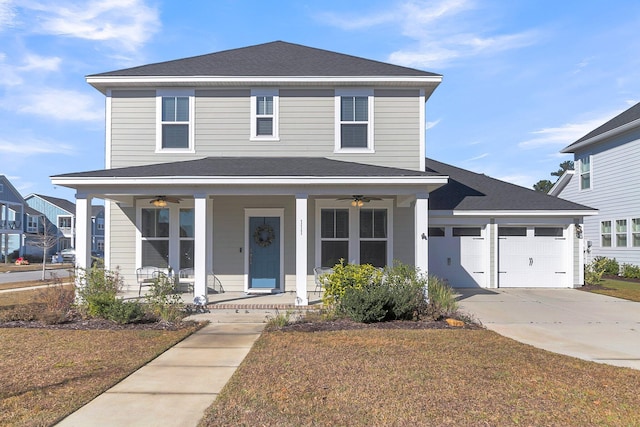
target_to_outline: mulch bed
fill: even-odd
[[[484,329],[480,326],[472,323],[465,322],[464,326],[454,327],[449,325],[445,320],[431,321],[395,321],[372,323],[368,324],[355,322],[347,319],[337,319],[339,320],[311,322],[299,322],[290,324],[286,326],[273,328],[275,330],[281,331],[304,332],[322,332],[327,331],[350,330],[373,329],[414,329],[418,330],[427,329]]]

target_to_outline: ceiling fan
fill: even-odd
[[[373,200],[383,200],[380,198],[376,197],[372,197],[360,195],[353,195],[352,197],[342,198],[336,199],[339,200],[351,200],[351,205],[355,207],[362,207],[364,204],[369,202]]]
[[[168,202],[169,203],[178,203],[182,200],[180,198],[168,196],[157,196],[149,202],[156,207],[166,207]]]

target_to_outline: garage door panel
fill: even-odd
[[[486,242],[483,237],[467,236],[448,236],[446,237],[430,237],[429,244],[429,273],[446,280],[453,287],[486,287],[486,251],[485,247]]]

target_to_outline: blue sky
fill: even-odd
[[[0,0],[0,174],[6,175],[24,196],[34,192],[74,200],[73,191],[51,185],[49,175],[104,168],[104,97],[84,81],[86,75],[272,41],[282,40],[407,66],[443,74],[444,80],[427,103],[427,157],[529,187],[540,179],[552,179],[549,173],[570,156],[559,154],[559,150],[640,100],[640,2],[633,0],[454,0],[280,1],[276,2],[229,0],[176,2],[167,0],[58,1]]]

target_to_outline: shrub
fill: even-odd
[[[428,299],[427,314],[435,320],[439,320],[439,319],[457,314],[458,304],[453,290],[446,281],[435,276],[429,276],[428,281]]]
[[[180,295],[175,292],[175,284],[168,276],[160,275],[150,286],[145,298],[148,305],[150,314],[165,322],[175,322],[179,320],[183,317],[184,305]]]
[[[391,308],[391,295],[388,287],[380,283],[372,283],[360,288],[348,288],[340,300],[337,311],[354,321],[362,323],[372,323],[386,320],[390,320]]]
[[[638,266],[631,264],[624,263],[622,266],[622,277],[627,278],[640,279],[640,266]]]
[[[598,256],[593,259],[592,263],[596,271],[602,271],[602,275],[616,276],[619,274],[620,270],[619,264],[614,257],[613,259],[606,257]]]
[[[43,309],[39,314],[39,318],[46,323],[51,324],[63,323],[69,319],[71,311],[75,298],[75,294],[73,288],[63,286],[57,278],[57,285],[42,289],[38,293],[38,299],[43,302]]]
[[[140,303],[136,301],[124,301],[120,299],[116,299],[107,306],[106,318],[121,324],[134,323],[140,322],[145,316],[145,311]]]
[[[429,280],[414,267],[395,261],[392,267],[386,267],[384,271],[383,281],[389,292],[390,298],[392,318],[399,320],[411,320],[418,319],[426,313],[427,303],[425,296],[425,289]]]
[[[587,285],[595,286],[599,285],[602,281],[602,277],[604,273],[604,271],[600,265],[595,262],[595,260],[589,264],[585,266],[584,280]]]
[[[342,258],[339,263],[333,267],[333,272],[328,275],[325,282],[325,291],[323,297],[323,305],[330,307],[338,303],[345,293],[347,289],[351,288],[360,289],[367,285],[380,282],[383,272],[369,264],[360,265],[356,264],[345,264]]]

